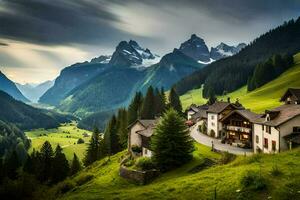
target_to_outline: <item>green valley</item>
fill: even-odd
[[[87,147],[87,143],[88,143],[92,132],[86,130],[80,129],[76,127],[76,123],[71,123],[63,124],[57,128],[49,129],[38,129],[25,132],[26,136],[31,140],[31,146],[29,152],[33,152],[33,148],[34,149],[39,151],[45,141],[49,141],[54,149],[58,144],[62,147],[65,154],[68,160],[71,160],[73,157],[73,153],[76,153],[80,160],[83,158]],[[82,138],[85,143],[77,144],[78,138]]]
[[[287,89],[287,88],[300,87],[300,52],[294,56],[295,65],[290,69],[285,72],[280,76],[274,80],[251,92],[247,92],[247,85],[235,91],[224,96],[218,96],[218,99],[223,99],[225,102],[227,99],[229,96],[233,102],[238,98],[239,100],[245,107],[250,109],[255,112],[262,112],[267,109],[273,108],[282,104],[279,101],[280,98]],[[193,103],[196,104],[202,104],[207,102],[207,99],[202,97],[202,88],[196,89],[189,91],[185,94],[181,96],[181,100],[184,108],[186,108]]]

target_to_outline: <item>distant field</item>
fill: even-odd
[[[295,66],[290,69],[284,73],[276,79],[257,89],[251,92],[247,92],[246,86],[243,87],[225,96],[219,96],[218,99],[222,99],[226,100],[229,96],[233,102],[238,98],[245,107],[250,109],[255,112],[262,112],[266,109],[270,109],[282,104],[279,101],[280,98],[288,88],[292,87],[296,88],[300,88],[300,52],[294,56],[295,62]],[[184,109],[188,107],[191,103],[200,104],[207,103],[207,99],[202,98],[202,88],[199,89],[195,89],[188,92],[180,97]]]
[[[89,141],[90,137],[84,137],[83,134],[86,133],[90,136],[91,132],[89,131],[77,128],[75,123],[72,123],[68,124],[62,124],[59,128],[44,130],[46,129],[39,129],[26,132],[27,137],[31,138],[32,143],[31,147],[29,150],[30,153],[33,149],[39,150],[42,146],[45,141],[49,141],[54,150],[58,143],[63,149],[64,153],[65,153],[68,160],[71,160],[73,157],[73,153],[77,153],[76,154],[80,159],[81,161],[84,156],[87,146],[87,142]],[[77,139],[81,138],[86,142],[83,144],[77,144]]]

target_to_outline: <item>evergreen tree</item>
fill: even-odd
[[[0,157],[0,186],[2,183],[2,181],[4,177],[4,166],[3,159],[4,158]]]
[[[7,156],[6,157],[4,165],[5,171],[5,176],[6,176],[11,179],[16,179],[18,174],[17,171],[17,170],[21,165],[21,163],[18,157],[16,150],[14,150]]]
[[[174,87],[172,87],[169,95],[169,99],[170,107],[174,108],[178,113],[181,113],[182,111],[182,107],[181,102],[179,96],[176,91]]]
[[[80,162],[76,154],[74,152],[73,157],[70,170],[70,174],[73,175],[75,174],[82,169],[81,163]]]
[[[104,142],[106,150],[106,151],[109,156],[118,152],[122,150],[120,143],[119,144],[119,139],[117,131],[117,120],[115,116],[116,115],[113,115],[106,127],[104,135]]]
[[[27,152],[24,145],[23,141],[19,141],[19,142],[16,147],[16,152],[21,163],[24,164],[26,160],[27,156]]]
[[[39,162],[40,168],[40,173],[38,177],[40,181],[48,181],[51,176],[52,163],[53,157],[53,150],[51,144],[47,141],[45,141],[41,148],[40,153],[40,158]]]
[[[33,159],[31,155],[27,155],[27,157],[23,167],[23,171],[29,174],[34,174],[36,172],[35,169],[34,163]],[[32,155],[34,153],[33,151]]]
[[[144,119],[154,119],[155,115],[155,100],[154,91],[152,87],[153,86],[150,86],[147,91],[145,98],[143,102],[141,114],[141,118]]]
[[[211,88],[210,87],[209,94],[209,99],[207,103],[209,105],[211,105],[215,103],[217,99],[215,95],[214,90]]]
[[[118,112],[117,123],[117,130],[119,141],[119,143],[123,149],[127,147],[128,133],[127,126],[128,128],[128,117],[127,110],[123,108],[121,110],[120,108]]]
[[[163,96],[157,88],[155,90],[155,116],[160,116],[163,112],[165,108],[164,94]]]
[[[97,160],[101,157],[100,152],[100,132],[98,128],[96,127],[95,127],[91,138],[90,141],[84,160],[84,165],[87,166],[91,164]]]
[[[143,97],[141,92],[137,92],[135,95],[134,99],[133,99],[128,108],[128,124],[132,124],[134,122],[139,118],[140,118],[141,108],[142,110]]]
[[[157,126],[154,134],[151,139],[151,148],[153,151],[153,158],[158,167],[163,171],[169,170],[175,167],[177,167],[189,161],[192,157],[192,153],[194,148],[193,146],[193,142],[189,134],[189,131],[185,124],[185,120],[172,108],[164,114],[161,120]]]
[[[65,179],[68,175],[70,171],[70,169],[68,161],[66,158],[65,154],[62,151],[62,149],[59,144],[58,144],[55,150],[54,157],[52,163],[52,175],[51,179],[53,183],[56,183]]]

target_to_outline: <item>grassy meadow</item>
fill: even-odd
[[[255,90],[247,93],[247,88],[245,86],[225,96],[218,96],[218,99],[222,99],[226,101],[229,96],[233,102],[238,98],[243,105],[247,108],[255,112],[263,112],[264,110],[273,108],[282,104],[279,101],[280,97],[282,96],[287,89],[291,87],[300,88],[300,53],[294,55],[295,65],[280,76],[274,80]],[[180,97],[184,109],[193,103],[198,104],[202,104],[208,101],[202,97],[202,88],[198,89],[195,89],[188,92]]]
[[[87,146],[87,142],[89,141],[91,134],[91,132],[86,130],[80,129],[76,127],[76,123],[70,123],[66,124],[62,124],[60,127],[53,129],[38,129],[26,132],[25,133],[28,138],[30,138],[32,143],[30,148],[29,151],[30,152],[34,149],[39,150],[42,146],[45,141],[49,141],[54,150],[58,143],[63,149],[64,154],[65,153],[68,160],[71,160],[73,157],[73,153],[77,153],[76,154],[80,159],[81,161],[84,156]],[[81,138],[86,142],[81,144],[77,144],[77,142],[79,138]],[[83,134],[87,134],[90,136],[88,137],[84,137]]]
[[[199,144],[195,144],[194,156],[192,161],[179,168],[161,175],[150,184],[142,186],[129,182],[118,175],[119,166],[119,162],[125,152],[119,153],[111,157],[110,162],[106,157],[72,177],[46,191],[41,191],[46,198],[61,199],[142,199],[213,199],[216,190],[217,199],[300,199],[300,171],[298,170],[300,165],[300,148],[295,150],[274,155],[264,155],[262,154],[244,157],[245,156],[239,156],[233,161],[228,164],[221,164],[218,162],[221,157],[218,153],[211,152],[210,148]],[[251,187],[245,187],[241,182],[242,178],[246,175],[248,171],[253,171],[265,180],[266,187],[260,190],[250,189]],[[199,168],[207,158],[216,162],[216,164],[207,168]],[[66,187],[68,191],[65,191]]]

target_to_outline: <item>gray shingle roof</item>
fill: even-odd
[[[256,120],[256,123],[262,124],[270,126],[278,126],[300,115],[300,105],[294,104],[290,104],[286,105],[283,105],[276,108],[270,111],[279,111],[279,113],[275,118],[270,120],[271,121],[265,121],[265,118],[263,117]]]
[[[224,120],[233,114],[236,113],[242,116],[247,119],[251,122],[256,122],[262,115],[254,113],[247,109],[243,109],[245,110],[235,110],[231,112],[220,120],[222,121]]]
[[[286,98],[288,94],[292,94],[293,95],[299,100],[300,100],[300,89],[298,88],[289,88],[286,92],[282,97],[280,100],[280,101],[284,101]]]
[[[212,113],[218,113],[216,114],[220,113],[226,108],[231,105],[232,106],[237,109],[245,109],[241,106],[238,106],[232,103],[220,101],[215,102],[214,104],[210,105],[207,111],[207,112]]]

